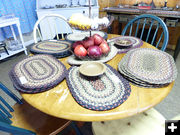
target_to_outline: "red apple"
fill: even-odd
[[[82,41],[85,48],[87,49],[91,46],[94,46],[94,38],[92,37],[87,37]]]
[[[103,54],[107,54],[110,50],[110,48],[106,41],[104,40],[99,46],[101,49]]]
[[[96,45],[100,45],[102,43],[103,39],[99,34],[95,34],[93,35],[94,41],[95,46]]]
[[[77,41],[72,44],[72,47],[74,50],[77,45],[82,45],[82,41]]]
[[[87,51],[87,52],[90,58],[91,57],[93,59],[99,59],[101,56],[102,52],[100,47],[98,46],[90,46]]]
[[[87,55],[87,51],[84,47],[83,45],[77,45],[74,50],[75,55],[80,58],[82,58],[86,56]]]

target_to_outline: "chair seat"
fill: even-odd
[[[13,117],[11,119],[13,123],[11,124],[14,126],[30,130],[34,132],[38,135],[54,135],[60,132],[61,131],[71,123],[71,121],[54,117],[46,114],[34,108],[24,101],[24,105],[23,103],[22,105],[16,104],[13,106],[14,112],[11,113]]]
[[[99,122],[93,122],[92,125],[94,135],[165,135],[165,129],[164,125],[165,123],[165,119],[159,112],[154,109],[151,109],[145,112],[128,118],[116,120],[111,121]]]

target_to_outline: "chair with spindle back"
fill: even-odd
[[[1,90],[8,96],[16,102],[16,104],[12,107],[8,104],[6,100],[2,97],[2,94],[0,97],[0,131],[6,132],[15,135],[55,135],[60,132],[69,125],[72,124],[72,126],[75,130],[78,135],[80,135],[81,134],[76,125],[69,120],[66,120],[50,116],[34,108],[24,101],[20,99],[14,94],[4,85],[0,82],[0,90]]]
[[[154,45],[157,35],[159,35],[158,32],[161,32],[159,38],[159,39],[155,45],[158,48],[161,41],[163,39],[161,50],[164,51],[165,51],[166,48],[168,43],[169,38],[169,34],[168,29],[166,25],[162,19],[154,15],[148,14],[144,14],[139,16],[138,16],[128,22],[128,23],[124,28],[121,34],[122,35],[127,35],[131,36],[138,37],[143,40],[146,42],[150,43],[150,44]],[[146,34],[147,34],[147,35],[144,40],[143,38],[144,34]],[[150,35],[153,35],[151,41],[149,41],[150,39]],[[139,30],[140,28],[140,24],[142,24],[142,27],[140,31]],[[147,33],[145,31],[145,29],[149,28],[148,29]],[[152,32],[153,30],[151,29],[155,28],[154,32]],[[140,32],[139,37],[138,34],[139,32]],[[162,31],[160,30],[162,27]],[[134,28],[133,26],[134,24]]]
[[[45,15],[38,19],[39,20],[35,23],[33,31],[33,35],[35,43],[37,43],[38,42],[37,37],[39,37],[41,41],[45,40],[54,39],[58,39],[56,40],[63,39],[66,34],[73,33],[73,29],[71,27],[68,23],[67,19],[63,16],[58,14],[45,14]],[[42,28],[46,28],[47,29],[42,29]]]

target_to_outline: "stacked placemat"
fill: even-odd
[[[44,40],[46,41],[42,41],[35,44],[30,48],[30,52],[34,54],[46,54],[51,55],[57,58],[61,58],[71,55],[71,51],[70,50],[72,42],[68,41],[60,40]]]
[[[79,71],[79,67],[77,66],[72,66],[69,70],[66,80],[70,91],[72,95],[77,102],[79,104],[85,108],[92,110],[100,111],[109,110],[117,107],[127,100],[131,92],[131,89],[128,81],[121,76],[115,69],[110,66],[106,64],[107,67],[105,72],[103,75],[94,77],[83,76]]]
[[[176,66],[172,57],[172,56],[167,53],[160,50],[148,48],[138,48],[127,52],[126,54],[119,63],[118,65],[118,69],[121,74],[128,80],[132,83],[139,86],[144,87],[154,87],[154,88],[158,87],[162,87],[167,85],[175,80],[177,76],[177,71]]]
[[[28,93],[36,93],[45,91],[50,89],[56,86],[65,78],[67,71],[64,65],[58,60],[52,56],[48,55],[33,55],[35,56],[30,56],[27,58],[26,58],[14,65],[12,69],[9,74],[11,80],[15,88],[21,92]]]
[[[108,42],[112,42],[117,49],[118,49],[118,53],[125,53],[133,49],[141,47],[143,45],[143,41],[136,37],[128,36],[119,36],[121,37],[117,37],[109,39]]]

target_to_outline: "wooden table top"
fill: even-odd
[[[71,95],[71,94],[66,83],[66,80],[63,80],[59,85],[52,89],[41,93],[33,94],[27,94],[21,93],[21,94],[25,101],[26,101],[31,105],[36,108],[45,113],[56,117],[72,120],[79,121],[102,121],[118,119],[125,118],[147,110],[159,103],[168,95],[171,90],[173,86],[174,82],[173,82],[167,86],[162,88],[144,88],[135,86],[131,84],[130,83],[132,91],[128,99],[122,104],[116,108],[111,110],[105,111],[95,111],[86,109],[80,106],[74,99]],[[117,69],[118,68],[118,64],[121,59],[125,54],[118,54],[110,61],[106,63]],[[68,68],[71,66],[67,63],[67,57],[59,60]],[[154,48],[154,47],[144,42],[142,48]],[[109,38],[117,37],[118,35],[109,34],[108,37]]]

